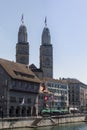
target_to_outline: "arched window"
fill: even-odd
[[[14,107],[12,105],[9,110],[9,116],[12,117],[14,116]]]

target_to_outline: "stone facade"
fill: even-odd
[[[53,50],[51,42],[50,32],[48,28],[45,26],[42,33],[42,40],[40,48],[40,68],[43,72],[43,78],[50,77],[48,78],[53,78]]]
[[[41,45],[40,48],[40,67],[43,72],[43,78],[47,77],[52,78],[53,78],[53,54],[52,56],[53,52],[52,49],[52,45]]]
[[[25,116],[38,115],[38,103],[37,105],[38,99],[38,95],[39,91],[40,81],[30,69],[25,66],[27,65],[22,65],[22,64],[9,61],[2,59],[0,59],[0,102],[0,115],[3,116]],[[2,114],[4,115],[1,115]]]
[[[29,43],[27,41],[27,31],[26,26],[22,23],[23,24],[19,27],[18,38],[18,43],[16,45],[16,62],[28,65],[29,63]]]
[[[40,68],[39,69],[33,64],[34,65],[30,65],[30,69],[41,79],[46,78],[46,77],[53,78],[53,48],[51,43],[51,39],[50,32],[47,26],[47,24],[45,24],[45,26],[43,30],[41,39],[40,52]]]
[[[57,125],[58,126],[60,124],[74,123],[78,122],[76,123],[80,122],[78,123],[83,122],[87,122],[86,117],[87,119],[86,115],[80,115],[76,114],[78,115],[69,115],[71,116],[67,115],[69,116],[64,115],[66,116],[54,117],[49,118],[47,117],[42,118],[44,117],[32,117],[28,118],[30,117],[26,118],[27,117],[23,118],[11,118],[3,119],[3,126],[2,123],[1,119],[2,120],[1,118],[0,122],[0,128],[1,130],[3,129],[7,129],[22,128],[27,128],[25,127],[30,128],[34,128],[34,129],[38,127],[49,126],[53,126]]]
[[[79,108],[80,109],[82,107],[87,106],[87,85],[86,85],[79,81],[75,79],[61,79],[66,82],[67,82],[67,83],[69,87],[69,107]]]

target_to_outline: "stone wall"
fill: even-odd
[[[84,115],[73,115],[71,116],[65,116],[51,117],[32,117],[18,118],[8,118],[0,119],[0,129],[11,128],[17,128],[28,127],[32,127],[47,126],[54,125],[66,123],[82,122],[86,121],[86,116]]]

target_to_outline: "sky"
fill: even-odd
[[[39,57],[40,57],[39,52],[40,47],[41,43],[41,37],[44,26],[44,20],[46,16],[47,18],[47,27],[49,28],[51,37],[51,43],[53,46],[53,74],[55,79],[64,78],[73,78],[77,79],[86,84],[87,84],[87,0],[0,0],[0,58],[6,59],[8,60],[15,61],[16,48],[16,44],[18,41],[18,31],[21,24],[21,19],[22,13],[24,16],[24,24],[26,25],[28,34],[28,41],[30,46],[29,57],[29,64],[35,64],[39,69],[39,62],[40,64]]]

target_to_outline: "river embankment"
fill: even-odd
[[[86,122],[87,120],[87,115],[83,114],[76,114],[72,115],[64,115],[48,117],[36,116],[38,117],[22,117],[6,118],[0,118],[0,129],[16,128],[31,127],[35,127],[48,126],[61,124],[68,123],[82,122]]]

